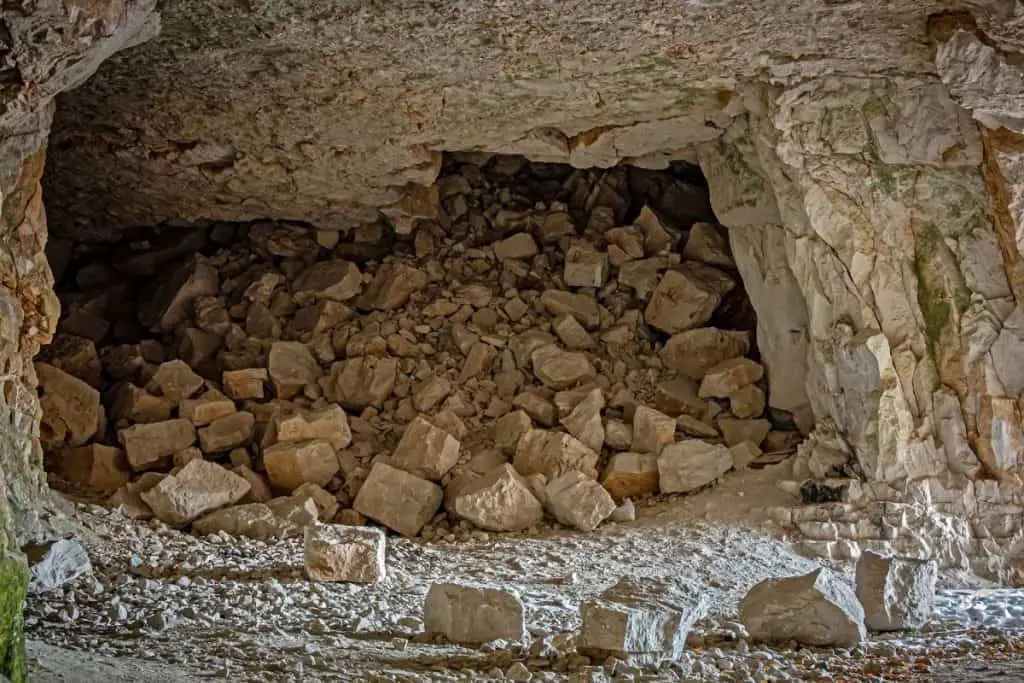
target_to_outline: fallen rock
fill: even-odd
[[[383,463],[375,463],[356,497],[352,507],[358,512],[405,536],[415,536],[439,509],[443,500],[443,490],[436,484]]]
[[[271,511],[291,527],[302,528],[317,523],[319,519],[319,511],[313,498],[308,496],[293,496],[282,496],[269,500],[266,504]]]
[[[174,475],[166,477],[155,486],[140,495],[161,521],[173,525],[187,524],[207,512],[239,501],[249,490],[249,483],[244,479],[215,463],[203,460],[192,460]]]
[[[336,451],[346,448],[352,443],[352,436],[347,414],[339,405],[331,405],[317,410],[306,410],[298,408],[283,411],[273,416],[267,424],[262,443],[264,447],[287,441],[326,440]]]
[[[293,536],[298,534],[301,528],[284,520],[273,512],[269,506],[261,502],[254,502],[237,505],[210,513],[192,522],[192,530],[199,535],[209,535],[224,532],[236,536],[241,536],[265,541]]]
[[[583,294],[575,294],[570,292],[549,289],[544,291],[540,298],[540,303],[551,315],[556,317],[566,314],[570,314],[586,328],[592,330],[600,327],[601,317],[600,307],[594,297]]]
[[[856,571],[856,595],[864,610],[864,618],[867,628],[876,631],[916,630],[924,626],[931,617],[934,607],[938,566],[936,560],[921,560],[888,556],[865,549],[858,560]]]
[[[680,414],[676,419],[677,425],[680,431],[689,436],[704,439],[718,439],[720,435],[716,428],[700,419],[684,414]]]
[[[700,398],[727,398],[741,389],[760,380],[764,374],[764,368],[758,363],[746,358],[734,358],[720,363],[708,370],[701,383],[699,393]]]
[[[582,381],[596,376],[596,371],[586,356],[581,353],[564,351],[554,344],[549,344],[533,351],[531,355],[532,368],[535,376],[545,385],[557,390],[570,388]]]
[[[155,396],[129,382],[121,382],[111,389],[107,396],[110,409],[110,417],[114,420],[125,420],[131,423],[149,423],[165,421],[170,419],[175,404],[167,398]]]
[[[417,416],[410,422],[388,463],[420,478],[438,481],[455,465],[459,458],[460,442],[448,432],[439,428],[421,416]]]
[[[317,510],[317,518],[323,522],[330,522],[335,516],[340,506],[340,504],[336,496],[320,486],[310,482],[306,482],[295,489],[291,495],[294,498],[308,498],[312,500]]]
[[[298,342],[288,342],[280,341],[272,344],[268,359],[268,372],[277,397],[283,399],[290,399],[300,392],[308,385],[316,383],[321,374],[319,365],[306,345]]]
[[[593,451],[600,453],[605,440],[605,431],[601,416],[601,412],[605,405],[605,400],[601,388],[595,388],[588,393],[585,398],[574,407],[571,413],[561,420],[561,424],[578,440]]]
[[[232,472],[245,479],[250,485],[250,490],[241,500],[242,503],[263,503],[270,500],[273,496],[267,478],[263,475],[255,472],[247,465],[242,464],[232,468]]]
[[[362,276],[356,264],[340,259],[316,262],[297,277],[292,286],[296,303],[302,304],[322,298],[340,302],[348,301],[358,295],[362,286]]]
[[[140,321],[149,328],[156,330],[172,330],[179,324],[190,318],[193,312],[193,302],[198,298],[205,296],[215,296],[219,293],[220,283],[217,269],[200,256],[196,256],[171,273],[169,277],[160,279],[158,286],[148,301],[140,308],[138,316]]]
[[[53,366],[43,363],[35,363],[35,369],[39,384],[41,414],[40,423],[40,440],[45,450],[53,450],[66,446],[77,446],[85,444],[97,434],[103,419],[103,414],[99,392],[85,382]]]
[[[106,501],[106,505],[111,508],[120,510],[125,516],[139,520],[153,519],[153,511],[146,502],[142,500],[141,494],[151,489],[169,475],[163,473],[145,472],[136,481],[125,484],[112,494]]]
[[[161,363],[146,387],[150,392],[166,398],[176,404],[180,404],[183,400],[195,395],[202,387],[205,381],[187,364],[180,359]]]
[[[147,424],[137,424],[118,431],[118,437],[133,470],[139,471],[165,465],[175,453],[192,445],[196,439],[196,431],[194,425],[187,419],[177,419]]]
[[[328,399],[350,409],[360,410],[369,406],[381,407],[394,389],[398,373],[398,360],[394,358],[380,358],[368,356],[362,356],[334,363],[328,376],[320,382]]]
[[[496,258],[500,260],[511,259],[524,259],[533,257],[539,253],[538,247],[532,236],[528,233],[516,233],[505,239],[493,243],[492,246]]]
[[[26,547],[24,550],[30,565],[29,589],[34,592],[47,592],[58,588],[92,571],[92,566],[87,552],[82,544],[75,540],[61,539],[47,544]]]
[[[659,454],[666,445],[673,444],[676,426],[676,420],[661,412],[645,406],[637,406],[634,415],[632,427],[633,438],[631,448],[632,452]]]
[[[716,423],[727,446],[732,446],[747,441],[757,446],[761,444],[771,429],[771,423],[765,419],[752,419],[718,418]]]
[[[415,385],[413,389],[413,406],[420,412],[430,412],[445,399],[452,392],[452,383],[447,379],[441,376],[434,376]]]
[[[651,326],[671,334],[699,326],[708,321],[724,296],[735,287],[735,281],[728,275],[714,268],[694,263],[685,263],[676,270],[666,271],[653,293],[645,310],[645,319]]]
[[[52,342],[41,349],[39,354],[38,359],[81,380],[96,389],[100,389],[102,368],[95,344],[92,340],[71,334],[58,333],[54,337]]]
[[[427,282],[427,275],[422,271],[398,262],[391,262],[380,267],[370,284],[356,302],[356,306],[362,310],[392,310],[405,305],[409,300],[412,294],[424,287]]]
[[[702,592],[683,584],[663,579],[623,578],[596,598],[580,605],[581,627],[577,648],[581,653],[597,660],[613,657],[635,664],[656,665],[663,660],[676,660],[683,654],[689,632],[697,621],[706,615],[708,601]]]
[[[711,483],[728,471],[733,465],[732,456],[725,446],[693,439],[684,441],[665,447],[658,459],[659,481],[660,490],[664,493],[684,492],[691,491]]]
[[[436,583],[429,588],[424,605],[424,631],[431,634],[441,634],[450,641],[464,643],[483,643],[497,640],[518,641],[523,639],[526,633],[523,604],[518,594],[511,590],[470,584]]]
[[[766,397],[764,391],[754,384],[750,384],[729,395],[730,411],[738,418],[744,419],[749,418],[755,418],[763,414],[766,404]]]
[[[503,464],[490,472],[474,479],[460,488],[453,504],[454,511],[458,516],[471,522],[481,528],[491,531],[518,531],[540,524],[544,517],[543,507],[533,494],[524,478],[510,464]]]
[[[599,251],[588,242],[583,241],[571,245],[565,253],[564,263],[563,278],[568,287],[602,287],[606,281],[608,268],[608,254]]]
[[[734,270],[735,266],[726,238],[720,231],[718,227],[711,223],[699,222],[692,225],[682,253],[685,259]]]
[[[748,441],[744,441],[729,448],[733,461],[733,465],[736,470],[740,470],[747,467],[763,454],[760,448]]]
[[[374,583],[385,578],[385,532],[381,529],[338,525],[318,524],[305,527],[304,533],[304,564],[307,577],[315,581],[342,581],[358,583]]]
[[[552,328],[558,337],[566,347],[573,350],[580,349],[591,349],[596,346],[596,342],[581,324],[572,316],[572,315],[566,314],[555,319],[552,324]]]
[[[615,510],[616,505],[610,494],[598,482],[579,471],[571,471],[563,474],[548,483],[546,489],[547,506],[559,522],[586,532],[592,531]]]
[[[516,410],[503,416],[496,421],[493,428],[493,436],[494,445],[506,453],[514,453],[522,436],[532,428],[532,422],[528,414],[523,410]]]
[[[256,399],[263,399],[265,395],[265,384],[269,379],[269,372],[264,368],[247,368],[238,370],[224,371],[222,377],[223,389],[227,396],[235,400]]]
[[[254,414],[242,411],[231,414],[215,420],[207,427],[200,429],[198,433],[201,449],[206,453],[210,454],[224,452],[246,444],[252,439],[255,422]]]
[[[322,439],[315,439],[306,441],[281,442],[264,449],[263,459],[267,474],[272,486],[277,489],[291,492],[303,484],[309,482],[322,486],[326,485],[339,470],[340,466],[335,450],[329,441]]]
[[[682,376],[661,382],[656,387],[654,402],[656,408],[667,415],[674,416],[684,414],[699,418],[706,413],[708,408],[708,402],[698,396],[698,384],[693,380]]]
[[[618,501],[628,498],[632,498],[655,494],[659,489],[659,479],[658,456],[652,453],[632,453],[628,452],[615,454],[609,462],[602,479],[602,484],[612,497]]]
[[[661,358],[667,367],[691,379],[700,381],[711,368],[727,360],[742,356],[750,350],[750,334],[746,332],[721,330],[713,327],[706,327],[681,332],[672,336],[660,353]]]
[[[513,461],[514,468],[525,477],[538,473],[543,474],[550,480],[570,471],[579,471],[593,478],[597,476],[596,467],[599,455],[569,434],[537,429],[532,429],[522,436],[517,446]]]
[[[513,406],[521,409],[533,420],[547,427],[554,427],[557,417],[557,411],[554,405],[547,399],[533,392],[528,390],[516,396],[513,400]]]
[[[235,402],[216,391],[210,391],[196,399],[187,399],[182,401],[179,410],[179,417],[185,418],[198,427],[208,425],[221,418],[236,413]]]
[[[122,450],[114,447],[93,443],[86,446],[64,449],[58,452],[55,459],[55,471],[64,479],[98,492],[111,493],[130,480],[131,472],[128,461]]]
[[[754,586],[740,602],[740,621],[754,640],[765,642],[785,642],[794,640],[801,644],[819,647],[853,648],[866,639],[863,609],[852,589],[839,576],[827,569],[821,568],[802,576],[765,580]]]

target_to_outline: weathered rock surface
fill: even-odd
[[[522,475],[543,474],[551,480],[569,471],[579,471],[592,477],[596,477],[597,454],[569,434],[537,429],[532,429],[521,437],[516,448],[513,464],[516,470]]]
[[[692,379],[701,380],[709,369],[722,362],[746,354],[750,347],[750,334],[745,332],[727,331],[712,327],[702,327],[677,333],[670,338],[661,351],[661,358],[668,367]]]
[[[390,465],[421,478],[437,481],[455,465],[459,458],[460,444],[458,440],[446,431],[439,428],[421,416],[417,416],[407,427],[389,461]]]
[[[110,493],[129,481],[131,477],[130,467],[123,451],[117,448],[94,443],[87,446],[63,449],[57,455],[56,471],[65,479],[96,491]]]
[[[935,560],[921,560],[886,556],[867,549],[861,555],[857,563],[856,574],[856,595],[864,609],[866,626],[873,631],[887,631],[919,629],[930,619],[934,606],[938,564]]]
[[[676,270],[667,271],[652,294],[644,316],[650,325],[665,332],[674,333],[697,327],[708,321],[724,296],[735,286],[735,282],[725,273],[710,267],[688,262]]]
[[[659,485],[658,455],[651,453],[631,453],[627,452],[614,455],[609,462],[603,475],[601,482],[615,500],[619,500],[658,493]]]
[[[64,445],[77,446],[87,443],[98,431],[102,418],[102,409],[99,392],[83,381],[55,367],[42,363],[36,363],[35,368],[41,392],[40,404],[43,412],[41,423],[41,440],[45,448],[55,449]]]
[[[358,493],[352,507],[362,514],[406,536],[415,536],[439,509],[443,500],[443,490],[436,484],[385,464],[376,463]]]
[[[687,492],[709,484],[725,473],[733,466],[732,457],[728,448],[719,444],[713,444],[694,439],[684,441],[665,447],[658,458],[659,482],[660,490],[664,493]]]
[[[163,422],[144,424],[137,424],[119,431],[118,438],[124,448],[128,460],[132,468],[137,471],[152,468],[165,463],[175,453],[192,445],[196,439],[196,429],[190,421],[182,419],[176,419]]]
[[[828,569],[818,569],[806,575],[779,579],[768,579],[754,586],[740,603],[740,619],[754,640],[769,642],[782,642],[793,640],[806,645],[821,647],[853,647],[866,639],[863,609],[852,588]]]
[[[335,525],[318,524],[305,527],[304,534],[304,565],[307,576],[314,581],[342,581],[358,583],[373,583],[384,579],[386,571],[385,560],[386,534],[380,529]]]
[[[470,521],[481,528],[493,531],[518,531],[537,525],[542,521],[544,513],[542,505],[533,494],[524,478],[509,464],[504,464],[459,488],[453,504],[454,512],[460,517]]]
[[[440,634],[452,642],[471,643],[483,643],[499,639],[515,641],[523,639],[525,632],[524,607],[518,594],[512,591],[493,587],[453,583],[435,583],[429,588],[424,604],[424,630],[428,633]]]
[[[244,479],[215,463],[203,460],[192,460],[176,474],[166,477],[152,488],[140,494],[142,499],[151,507],[155,515],[163,522],[174,525],[185,524],[210,511],[239,501],[249,490],[249,483]]]
[[[616,505],[608,491],[592,478],[578,471],[569,471],[559,476],[548,483],[545,491],[547,504],[552,513],[559,522],[586,532],[592,531],[615,510]]]
[[[335,450],[329,441],[320,439],[297,442],[293,441],[278,443],[265,449],[262,457],[272,487],[289,492],[308,482],[323,486],[328,483],[340,467]]]

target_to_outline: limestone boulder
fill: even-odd
[[[40,424],[40,439],[44,448],[50,450],[67,446],[79,446],[85,444],[96,435],[103,419],[103,414],[99,392],[85,382],[53,366],[43,363],[35,363],[35,370],[39,382],[40,402],[42,413]]]
[[[390,459],[389,464],[421,478],[438,481],[455,465],[459,458],[460,450],[460,442],[448,432],[436,426],[422,416],[418,416],[410,422]]]
[[[155,396],[141,388],[129,382],[120,382],[107,392],[106,398],[110,416],[113,420],[125,420],[131,423],[149,423],[170,420],[175,406],[172,401],[164,397]]]
[[[686,377],[699,381],[713,367],[724,361],[745,355],[750,349],[750,336],[748,332],[722,330],[712,327],[702,327],[673,334],[660,352],[662,360],[668,368],[676,371]]]
[[[95,491],[110,494],[129,481],[131,477],[130,467],[122,449],[94,443],[86,446],[63,449],[56,454],[55,463],[56,472],[64,479]]]
[[[531,353],[531,361],[534,374],[542,383],[551,388],[557,390],[570,388],[584,380],[590,379],[596,376],[596,371],[588,358],[582,353],[565,351],[553,344],[540,347]]]
[[[612,456],[602,476],[601,483],[614,499],[618,501],[628,498],[634,498],[654,494],[659,491],[659,479],[658,456],[652,453],[635,453],[625,452]]]
[[[567,314],[571,315],[587,329],[592,330],[600,327],[601,317],[600,307],[594,297],[586,294],[579,294],[558,290],[544,290],[540,298],[540,303],[551,315],[556,317]]]
[[[209,513],[195,520],[192,524],[192,531],[200,535],[212,535],[223,531],[234,536],[246,537],[265,541],[294,536],[301,532],[301,527],[286,521],[279,516],[267,505],[261,502],[253,502],[236,505]]]
[[[335,450],[342,450],[351,444],[352,436],[347,414],[339,405],[330,405],[319,409],[287,408],[276,414],[267,423],[262,442],[265,447],[286,441],[301,441],[319,439],[329,442]]]
[[[700,488],[715,481],[733,466],[732,456],[728,448],[719,444],[714,444],[692,439],[666,446],[658,458],[659,482],[660,490],[664,493],[687,492]]]
[[[709,369],[701,382],[699,393],[700,398],[727,398],[741,389],[756,382],[764,376],[764,368],[758,363],[746,358],[735,358],[723,362]]]
[[[934,609],[938,564],[935,560],[922,560],[888,556],[865,549],[858,560],[856,571],[856,596],[864,610],[866,627],[873,631],[891,631],[921,629],[931,617]]]
[[[58,333],[54,337],[52,342],[41,350],[37,360],[46,363],[82,380],[94,388],[100,389],[102,368],[99,356],[95,344],[92,340],[74,335]]]
[[[660,411],[668,415],[676,416],[684,414],[699,418],[708,411],[708,402],[698,396],[698,386],[696,382],[684,376],[680,376],[659,383],[656,387],[654,402],[655,407]]]
[[[591,287],[598,288],[603,286],[607,278],[608,272],[608,257],[606,253],[598,251],[595,247],[588,242],[579,242],[570,246],[565,254],[564,262],[563,279],[568,287]]]
[[[233,413],[217,419],[198,431],[200,446],[204,452],[209,454],[224,452],[248,444],[252,439],[255,423],[255,419],[252,413],[243,411]]]
[[[255,399],[263,399],[265,395],[265,385],[269,380],[269,374],[266,368],[245,368],[237,370],[231,370],[223,372],[222,383],[225,394],[229,397],[236,400]]]
[[[166,398],[175,404],[179,404],[184,400],[194,395],[202,388],[204,381],[188,364],[181,360],[172,360],[160,364],[146,387],[150,392]]]
[[[320,367],[307,346],[299,342],[278,341],[272,344],[268,358],[268,372],[277,397],[281,399],[290,399],[300,392],[308,385],[316,383],[321,374]]]
[[[728,241],[719,227],[711,223],[699,222],[692,225],[682,253],[687,260],[702,262],[707,265],[730,269],[735,269],[735,264],[729,249]]]
[[[754,384],[750,384],[736,391],[729,395],[730,411],[737,417],[743,419],[755,418],[763,414],[766,406],[766,397],[764,391]]]
[[[521,437],[532,428],[532,421],[527,413],[523,410],[517,410],[508,413],[497,420],[494,425],[494,445],[506,453],[514,453]]]
[[[342,581],[356,583],[373,583],[385,579],[385,534],[382,529],[339,525],[318,524],[305,527],[303,552],[305,572],[308,578],[315,581]]]
[[[140,309],[139,318],[143,324],[155,330],[171,330],[192,316],[194,300],[204,296],[215,296],[219,293],[220,285],[218,271],[212,264],[197,256],[171,272],[168,278],[161,278],[157,287]]]
[[[317,517],[320,521],[329,522],[335,517],[340,506],[340,504],[336,496],[320,486],[311,482],[306,482],[295,489],[291,495],[294,498],[301,499],[308,498],[312,500],[317,510]]]
[[[558,476],[546,485],[546,501],[549,509],[555,518],[561,523],[586,532],[592,531],[615,510],[616,505],[608,491],[592,478],[578,471],[571,471]]]
[[[315,263],[299,275],[291,286],[296,302],[300,304],[322,298],[340,302],[348,301],[358,295],[362,286],[362,276],[356,264],[340,259],[334,259]]]
[[[653,292],[645,311],[645,318],[648,324],[658,329],[671,334],[701,326],[710,319],[714,311],[722,301],[722,297],[735,287],[735,282],[729,275],[712,267],[694,263],[685,263],[676,270],[670,270],[666,272]]]
[[[379,268],[373,279],[362,294],[356,301],[357,307],[362,310],[392,310],[405,305],[413,294],[423,288],[427,282],[427,275],[423,271],[398,262],[392,262]]]
[[[337,362],[332,365],[329,375],[321,381],[324,393],[329,400],[340,404],[347,409],[360,410],[369,406],[380,407],[391,394],[395,386],[398,373],[398,360],[393,358],[379,358],[368,356],[362,356]]]
[[[179,406],[179,416],[189,420],[198,427],[209,425],[219,419],[236,413],[235,402],[216,391],[209,391],[195,399],[184,399]]]
[[[753,640],[765,642],[784,642],[794,640],[802,644],[817,647],[854,647],[866,639],[864,611],[853,590],[840,576],[827,569],[821,568],[801,576],[765,580],[754,586],[740,602],[740,621],[745,627]]]
[[[175,453],[192,445],[196,439],[196,431],[194,425],[187,419],[175,419],[162,422],[135,425],[119,430],[118,437],[132,469],[136,471],[155,468],[167,463]]]
[[[766,419],[752,419],[720,418],[716,420],[716,424],[722,435],[727,446],[732,446],[747,441],[757,446],[761,444],[771,430],[771,423]]]
[[[605,431],[601,413],[605,405],[605,400],[601,388],[596,388],[587,393],[586,397],[576,405],[568,415],[561,419],[561,423],[567,430],[571,434],[587,447],[600,454],[605,438]]]
[[[594,599],[583,602],[580,607],[581,626],[577,647],[581,653],[599,660],[613,657],[636,664],[657,665],[661,660],[677,660],[685,651],[687,637],[695,622],[705,616],[708,606],[708,600],[703,592],[685,584],[667,579],[637,578],[626,577],[621,579]]]
[[[263,460],[270,483],[275,489],[291,492],[303,484],[309,482],[322,486],[327,484],[341,467],[335,450],[329,441],[322,439],[313,439],[306,441],[280,442],[263,450]]]
[[[598,460],[598,454],[570,435],[563,433],[537,429],[532,429],[521,437],[517,445],[512,464],[518,472],[525,477],[535,474],[544,474],[549,480],[571,471],[579,471],[591,477],[597,477],[596,467]]]
[[[358,512],[405,536],[415,536],[439,509],[443,501],[443,491],[438,485],[383,463],[376,463],[356,496],[353,507]]]
[[[526,633],[523,602],[514,590],[463,583],[433,583],[429,589],[424,604],[424,630],[428,633],[442,635],[452,642],[469,643],[483,643],[496,640],[517,641],[522,640]]]
[[[140,495],[161,521],[173,525],[187,524],[205,513],[239,501],[249,491],[249,483],[244,479],[215,463],[203,460],[193,460],[175,474],[165,478],[152,488]]]
[[[646,406],[638,406],[634,413],[632,429],[633,436],[631,450],[640,453],[652,453],[656,455],[662,452],[663,448],[673,442],[676,428],[676,420],[661,412]]]
[[[500,260],[509,259],[525,259],[530,258],[539,253],[538,247],[532,236],[528,233],[516,233],[505,239],[493,243],[492,246],[496,258]]]
[[[456,515],[471,522],[481,528],[493,531],[518,531],[540,524],[544,515],[543,506],[533,494],[524,478],[510,464],[502,464],[488,473],[473,479],[459,489],[452,506]]]

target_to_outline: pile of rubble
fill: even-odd
[[[102,492],[129,514],[207,533],[222,531],[264,539],[299,533],[316,520],[358,525],[369,519],[408,537],[464,522],[489,531],[536,530],[546,516],[586,532],[610,517],[631,519],[633,498],[698,490],[770,453],[790,453],[801,438],[786,414],[766,409],[764,368],[752,358],[752,317],[721,226],[715,225],[705,189],[676,175],[627,168],[587,172],[504,157],[455,156],[431,191],[384,222],[364,226],[348,236],[283,223],[217,224],[200,230],[171,229],[120,245],[79,245],[68,258],[52,257],[76,290],[63,294],[65,313],[55,342],[36,365],[43,409],[42,439],[55,485],[66,490]]]

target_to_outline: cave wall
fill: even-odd
[[[44,252],[48,235],[41,186],[55,94],[83,82],[108,55],[156,33],[155,0],[115,0],[84,5],[45,0],[38,2],[6,3],[0,15],[0,254],[0,673],[17,682],[26,679],[20,619],[27,581],[27,568],[18,548],[26,541],[45,535],[46,483],[42,468],[42,450],[38,441],[39,407],[31,359],[52,336],[59,314],[59,304],[53,292],[53,280]]]

